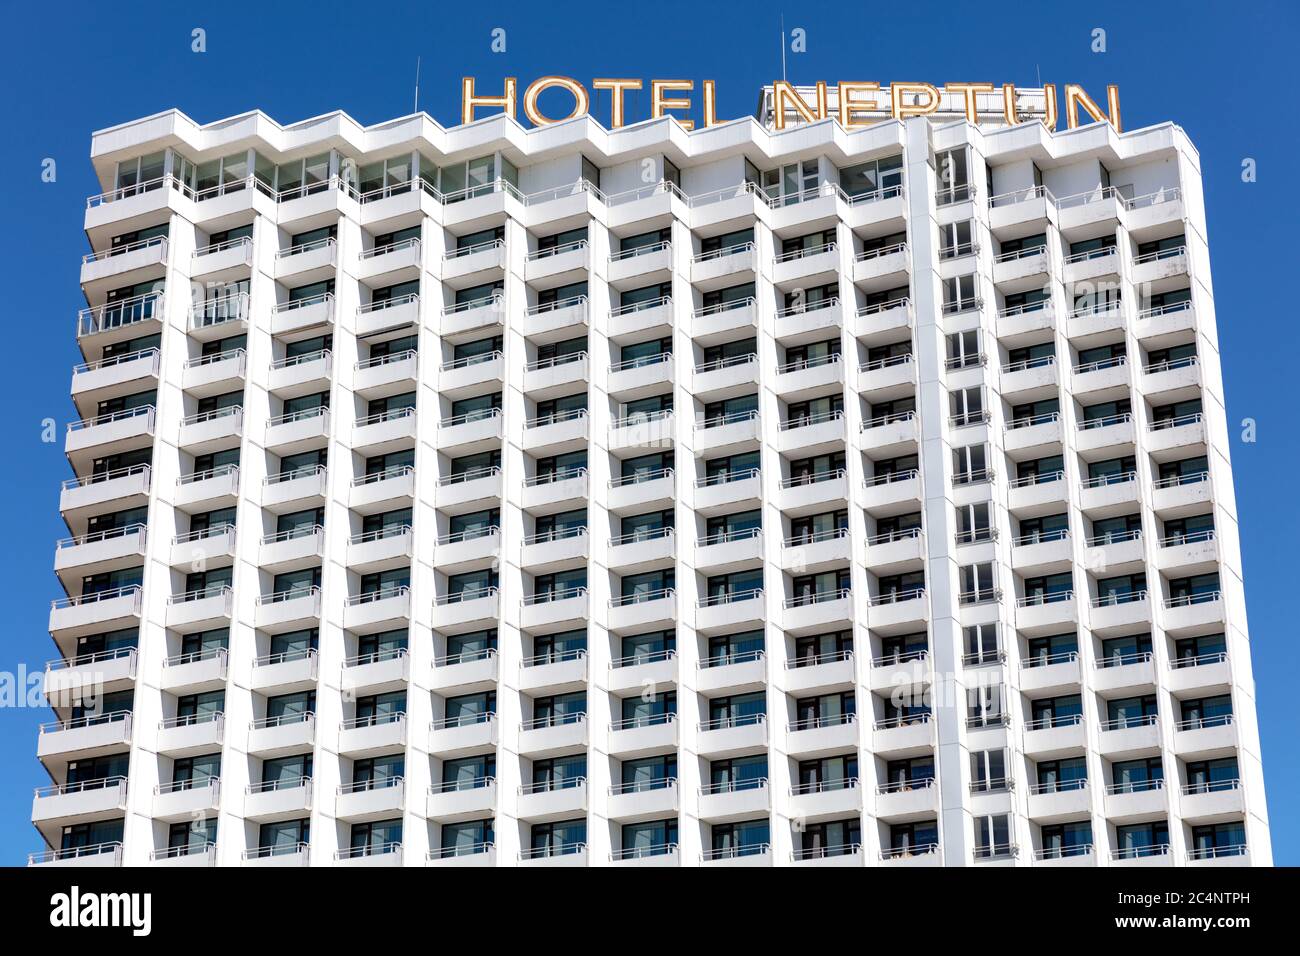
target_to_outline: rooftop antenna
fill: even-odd
[[[782,77],[783,82],[787,82],[786,63],[786,36],[784,28],[784,17],[782,12],[780,19],[781,39],[781,55]]]
[[[1042,87],[1041,76],[1041,72],[1038,64],[1036,64],[1036,78],[1037,84],[1040,88]]]
[[[421,57],[417,55],[417,65],[415,82],[414,101],[414,112],[419,113],[419,83],[420,75]]]

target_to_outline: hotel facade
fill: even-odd
[[[259,112],[201,125],[174,110],[95,133],[90,153],[104,191],[85,206],[84,311],[68,320],[85,362],[73,369],[62,514],[46,693],[55,709],[36,746],[51,783],[34,794],[35,865],[408,866],[1208,866],[1272,864],[1198,152],[1174,123],[1121,133],[1105,122],[1053,133],[1042,123],[923,116],[846,131],[833,119],[773,131],[767,111],[690,133],[668,118],[608,131],[587,116],[530,130],[501,115],[446,130],[421,114],[365,128],[340,112],[284,127]]]

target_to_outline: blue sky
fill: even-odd
[[[42,420],[73,418],[68,390],[74,343],[85,196],[99,192],[88,158],[90,132],[175,106],[203,123],[258,108],[287,123],[340,108],[367,124],[410,113],[417,55],[422,58],[421,107],[447,126],[459,120],[459,77],[469,74],[498,90],[502,76],[570,75],[585,83],[598,76],[717,79],[721,119],[752,113],[761,85],[780,75],[780,5],[679,3],[667,0],[636,9],[637,23],[625,23],[618,6],[566,3],[467,5],[389,2],[374,10],[320,2],[294,11],[243,5],[194,13],[188,4],[21,3],[3,0],[5,30],[0,32],[1,109],[7,145],[0,153],[0,261],[10,278],[3,307],[11,328],[0,429],[7,454],[0,478],[11,516],[0,553],[3,606],[10,622],[0,652],[0,672],[37,671],[53,653],[46,627],[49,600],[60,592],[51,568],[54,542],[66,532],[57,512],[58,485],[69,473],[60,445],[41,443]],[[806,30],[807,52],[787,56],[789,80],[968,81],[1081,83],[1101,101],[1107,82],[1120,84],[1126,129],[1173,119],[1186,129],[1201,153],[1229,420],[1256,419],[1257,441],[1232,443],[1263,748],[1276,862],[1300,865],[1300,822],[1282,799],[1300,788],[1293,675],[1300,673],[1300,647],[1281,598],[1297,593],[1289,564],[1275,560],[1281,544],[1300,538],[1296,507],[1278,507],[1300,466],[1300,429],[1278,397],[1300,352],[1289,270],[1264,272],[1260,260],[1295,261],[1296,188],[1285,164],[1297,154],[1296,120],[1272,92],[1288,80],[1300,18],[1295,3],[924,4],[872,17],[869,6],[803,1],[785,10],[786,27]],[[0,721],[0,864],[15,864],[40,843],[29,818],[32,787],[48,782],[35,757],[36,727],[50,711],[5,706]],[[644,93],[629,96],[629,121],[647,115]],[[1243,158],[1257,161],[1257,183],[1241,182]],[[191,30],[206,30],[207,52],[191,52]],[[46,157],[57,161],[57,181],[40,180]],[[1106,53],[1091,51],[1095,28],[1106,30]],[[490,50],[495,28],[505,29],[505,53]],[[604,95],[592,105],[597,118],[609,115]]]

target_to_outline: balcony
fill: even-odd
[[[245,818],[255,822],[267,822],[297,818],[310,814],[312,807],[312,780],[306,776],[249,785],[245,790],[243,810]]]
[[[1149,623],[1152,619],[1149,599],[1147,591],[1132,591],[1105,594],[1091,600],[1090,605],[1089,622],[1093,632],[1116,632]]]
[[[691,336],[700,346],[707,346],[743,336],[739,333],[757,329],[757,311],[755,299],[749,298],[698,309],[692,313],[690,327]]]
[[[261,595],[256,598],[254,620],[257,628],[292,629],[295,625],[307,626],[319,621],[321,610],[320,587],[308,587]]]
[[[640,820],[661,819],[667,816],[675,816],[679,810],[679,788],[676,778],[661,778],[612,785],[608,789],[606,808],[609,819],[627,822]]]
[[[412,293],[392,298],[362,304],[357,307],[355,320],[357,336],[367,336],[394,330],[411,328],[419,324],[420,308],[420,298],[417,294]]]
[[[266,449],[282,457],[318,447],[328,438],[330,430],[330,413],[328,407],[319,406],[267,419],[265,427],[263,442]]]
[[[310,846],[305,842],[296,844],[276,845],[253,847],[242,852],[241,865],[263,867],[305,867],[309,865],[310,855]]]
[[[382,454],[410,447],[414,442],[416,434],[416,412],[414,407],[407,406],[370,415],[356,420],[352,432],[352,446],[354,450],[368,456]]]
[[[1240,820],[1245,812],[1245,798],[1241,779],[1226,780],[1191,784],[1183,786],[1180,791],[1179,804],[1181,814],[1189,823],[1204,824]]]
[[[454,398],[463,397],[490,384],[500,385],[504,380],[504,356],[499,350],[445,362],[440,365],[437,379],[439,392],[448,397]]]
[[[589,245],[586,239],[532,251],[525,256],[524,277],[527,283],[544,282],[562,284],[580,281],[586,277],[590,269]]]
[[[678,664],[675,650],[662,651],[646,652],[614,659],[609,662],[605,684],[611,692],[639,690],[651,685],[675,686],[678,682]]]
[[[608,753],[621,759],[626,759],[677,749],[679,742],[677,715],[671,713],[646,716],[641,716],[614,721],[608,726]]]
[[[938,813],[939,801],[938,790],[934,777],[923,777],[888,782],[877,786],[875,812],[877,817],[892,823],[934,819]]]
[[[764,553],[762,531],[758,528],[747,528],[738,530],[720,533],[696,539],[694,565],[697,570],[718,573],[737,570],[762,559]]]
[[[568,843],[521,850],[518,859],[518,865],[522,867],[584,867],[588,865],[587,843]]]
[[[162,291],[155,291],[104,305],[80,310],[77,319],[77,332],[78,340],[84,350],[93,346],[102,346],[143,336],[159,330],[163,313],[164,297]]]
[[[793,361],[777,367],[776,376],[772,386],[775,393],[786,402],[791,402],[815,397],[833,390],[838,393],[841,389],[844,378],[841,353],[835,352],[817,358]],[[750,360],[757,375],[757,356],[753,356]],[[735,394],[755,391],[752,387],[745,389],[738,389]]]
[[[878,402],[900,398],[914,393],[917,382],[917,367],[913,356],[909,353],[858,365],[858,390],[871,402]]]
[[[587,782],[583,777],[560,779],[520,786],[517,793],[516,814],[519,819],[534,822],[557,820],[586,815],[588,807]]]
[[[115,629],[114,625],[124,627],[139,621],[141,614],[141,588],[137,585],[58,599],[52,601],[48,628],[55,636],[72,637]]]
[[[375,693],[403,690],[410,678],[410,658],[406,648],[398,648],[345,658],[341,666],[340,686],[346,694]]]
[[[1035,453],[1048,453],[1060,447],[1062,440],[1062,432],[1059,413],[1052,412],[1008,421],[1004,432],[1003,443],[1008,452]]]
[[[1196,314],[1192,301],[1185,301],[1138,311],[1135,332],[1140,343],[1148,348],[1156,348],[1172,343],[1196,328]]]
[[[357,278],[363,282],[373,283],[381,279],[395,280],[413,278],[417,275],[423,260],[423,250],[421,241],[415,237],[363,250],[358,253],[355,269]],[[387,281],[380,284],[396,284],[396,281]]]
[[[1154,754],[1160,751],[1160,731],[1156,714],[1130,717],[1124,717],[1103,721],[1100,726],[1099,744],[1102,755],[1109,758],[1125,757],[1142,753]]]
[[[356,758],[404,752],[407,741],[407,720],[405,712],[394,712],[344,720],[339,724],[337,750],[340,755]]]
[[[224,715],[218,711],[167,718],[159,722],[156,747],[157,753],[175,757],[188,756],[221,749],[224,736]]]
[[[496,586],[440,595],[436,600],[433,611],[433,628],[442,630],[455,629],[461,630],[472,629],[477,623],[499,619],[499,593]]]
[[[350,509],[362,515],[376,514],[391,509],[395,505],[409,503],[414,499],[414,469],[409,466],[400,466],[353,478],[349,483],[348,504]]]
[[[1077,622],[1077,607],[1074,591],[1039,592],[1017,598],[1015,616],[1016,627],[1023,632],[1033,635],[1057,632]]]
[[[768,813],[771,808],[771,789],[767,778],[738,779],[716,784],[706,784],[699,788],[697,800],[699,819],[713,823],[725,822]]]
[[[747,355],[735,356],[695,365],[692,376],[692,390],[696,398],[722,399],[755,392],[759,377],[758,356],[752,353]]]
[[[1012,569],[1022,574],[1044,573],[1056,570],[1067,570],[1073,558],[1073,543],[1067,528],[1056,531],[1031,533],[1012,539]]]
[[[589,322],[588,298],[584,294],[551,303],[534,306],[525,310],[522,325],[523,335],[535,343],[544,343],[558,341],[580,335]]]
[[[701,854],[701,865],[707,867],[769,867],[773,865],[772,849],[769,843],[703,850]]]
[[[149,444],[153,441],[155,426],[155,408],[150,404],[69,423],[63,448],[74,468],[88,470],[93,458],[108,444],[116,445],[115,450],[125,450]]]
[[[1026,754],[1037,759],[1044,759],[1066,755],[1081,754],[1086,746],[1087,733],[1082,716],[1075,714],[1062,716],[1048,716],[1026,722],[1024,726],[1023,749]]]
[[[72,373],[71,393],[74,400],[83,396],[101,399],[123,396],[155,387],[160,368],[160,354],[157,348],[148,348],[94,362],[74,366]]]
[[[873,573],[878,575],[920,567],[925,557],[924,536],[920,528],[911,528],[900,531],[892,531],[867,538],[866,563]],[[834,533],[841,538],[847,539],[847,529],[838,529]]]
[[[50,850],[29,854],[27,866],[62,867],[120,867],[122,863],[122,844],[118,842],[110,842],[55,850]]]
[[[558,755],[586,748],[588,744],[588,722],[586,713],[568,713],[523,721],[519,727],[519,753],[534,759]]]
[[[1121,355],[1113,358],[1077,365],[1072,368],[1071,383],[1072,390],[1076,396],[1095,396],[1100,399],[1104,395],[1128,395],[1131,387],[1131,376],[1126,356]]]
[[[865,479],[863,483],[863,499],[866,510],[871,513],[884,515],[906,511],[907,507],[920,501],[921,489],[918,470],[912,469],[907,471],[888,472]]]
[[[589,615],[587,587],[574,587],[545,592],[538,592],[524,597],[520,603],[520,626],[528,631],[573,622],[587,621]]]
[[[121,816],[125,813],[128,781],[125,777],[117,776],[35,788],[31,817],[33,824],[56,823],[62,826],[75,822],[86,822],[110,819]]]
[[[37,757],[43,761],[49,758],[62,758],[83,759],[116,751],[130,746],[133,726],[132,715],[128,710],[108,713],[40,724]]]
[[[768,728],[766,716],[762,714],[730,716],[700,722],[697,728],[697,752],[702,756],[707,756],[714,759],[762,750],[768,746]],[[767,807],[768,797],[763,793],[763,806]],[[703,802],[700,816],[705,816]]]
[[[783,290],[795,287],[811,287],[832,280],[839,270],[840,256],[836,242],[825,243],[777,255],[773,263],[772,274],[774,283]]]
[[[633,339],[655,332],[669,334],[676,324],[674,303],[671,297],[665,296],[611,309],[608,315],[607,330],[610,340],[616,344],[623,344]]]
[[[589,478],[587,469],[571,467],[523,479],[522,502],[525,509],[585,504],[589,493]]]
[[[587,653],[582,649],[559,652],[550,652],[522,659],[519,666],[518,685],[520,690],[532,694],[550,694],[582,689],[589,679]]]
[[[998,254],[994,259],[993,268],[993,282],[1005,292],[1020,291],[1042,286],[1045,276],[1050,273],[1052,262],[1046,245]]]
[[[302,396],[315,391],[328,390],[333,370],[332,352],[327,349],[321,349],[313,352],[287,357],[271,363],[268,388],[282,398]]]
[[[1005,308],[997,313],[996,327],[998,339],[1009,346],[1014,347],[1033,339],[1056,326],[1056,311],[1050,299],[1045,299],[1037,302]]]
[[[498,740],[498,723],[495,713],[479,713],[462,717],[436,720],[430,726],[429,752],[441,757],[452,757],[477,752],[496,747]]]
[[[793,721],[786,725],[786,747],[789,754],[803,758],[809,758],[829,755],[858,747],[860,743],[859,725],[855,714],[850,713],[825,717],[810,718]]]
[[[390,629],[408,623],[411,615],[409,586],[388,586],[380,589],[347,596],[344,603],[343,622],[345,629],[361,634]]]
[[[389,355],[381,355],[356,363],[352,369],[352,388],[358,394],[379,398],[413,390],[420,374],[420,354],[412,349]]]
[[[928,649],[885,655],[872,659],[869,680],[870,687],[875,692],[889,695],[896,691],[903,691],[919,699],[933,682],[933,668]]]
[[[757,468],[745,471],[725,472],[718,475],[698,478],[693,485],[695,510],[706,515],[721,513],[741,503],[760,501],[762,496],[760,474]]]
[[[1203,451],[1207,442],[1206,428],[1201,413],[1197,413],[1169,419],[1153,421],[1149,424],[1145,444],[1148,450],[1154,455],[1159,455],[1163,458],[1171,457],[1171,453],[1190,454],[1196,451]]]
[[[892,288],[907,284],[910,263],[907,243],[903,242],[862,252],[855,256],[853,267],[853,282],[868,289],[881,288]]]
[[[788,633],[806,633],[841,625],[851,624],[855,617],[851,589],[844,588],[794,596],[783,600],[782,626]]]
[[[1106,787],[1104,799],[1104,812],[1108,820],[1121,821],[1147,819],[1166,816],[1168,812],[1168,797],[1163,778],[1150,779],[1112,784]]]
[[[855,655],[849,650],[832,652],[810,657],[788,658],[785,664],[784,689],[788,694],[812,694],[825,692],[835,689],[847,689],[855,683]]]
[[[929,712],[874,720],[872,738],[872,749],[879,754],[888,754],[891,759],[900,759],[906,756],[919,756],[933,753],[936,737],[935,724]]]
[[[1081,779],[1033,785],[1029,788],[1028,801],[1028,814],[1032,821],[1039,824],[1055,822],[1073,817],[1086,816],[1091,812],[1091,792],[1086,779]]]
[[[335,276],[337,267],[337,241],[331,237],[278,250],[274,255],[273,276],[277,282],[286,282],[292,278],[292,285],[303,285],[326,280]]]
[[[1236,753],[1239,741],[1234,715],[1226,714],[1221,716],[1199,717],[1181,720],[1174,725],[1174,752],[1181,756],[1226,756]]]
[[[222,646],[168,657],[162,661],[162,675],[159,682],[162,689],[178,694],[224,689],[228,674],[228,650]]]
[[[44,697],[61,706],[85,696],[86,692],[101,688],[105,690],[123,689],[135,681],[138,671],[138,653],[135,647],[123,647],[118,649],[52,660],[46,664],[42,686]]]
[[[259,543],[258,564],[263,570],[278,571],[307,567],[318,564],[324,548],[324,528],[318,525],[302,526],[283,532],[265,535]]]
[[[253,243],[251,237],[244,236],[239,238],[194,249],[191,255],[190,266],[190,275],[192,279],[202,279],[212,283],[248,277],[253,261]]]
[[[915,413],[908,411],[866,419],[861,423],[859,441],[861,449],[875,457],[891,457],[915,448],[919,438],[919,423]]]
[[[882,633],[898,632],[929,620],[930,614],[928,597],[923,587],[907,590],[878,593],[869,598],[868,619],[872,628]]]
[[[251,721],[247,741],[248,754],[265,758],[286,755],[312,748],[315,741],[315,714],[310,712],[295,712]]]
[[[695,624],[697,630],[710,631],[726,630],[736,626],[763,620],[766,612],[763,589],[758,588],[737,592],[728,592],[696,599]]]
[[[376,866],[395,867],[402,867],[403,853],[403,845],[399,842],[384,843],[345,848],[335,851],[334,865],[348,867],[372,867]]]
[[[760,435],[759,422],[759,413],[755,411],[745,411],[697,420],[694,426],[694,446],[697,453],[713,452],[726,447],[744,444],[757,444]]]
[[[636,454],[656,449],[673,448],[675,417],[670,409],[651,414],[637,414],[612,420],[609,427],[606,447],[616,455]]]
[[[588,353],[582,351],[532,362],[524,366],[524,391],[535,401],[569,394],[590,382]]]
[[[1155,666],[1150,652],[1098,658],[1091,683],[1095,690],[1103,693],[1123,691],[1132,691],[1155,687]]]
[[[460,456],[487,450],[498,446],[502,438],[502,419],[501,410],[495,408],[484,411],[478,411],[442,419],[438,426],[437,438],[439,450],[451,455]]]
[[[141,505],[147,503],[151,480],[151,466],[142,464],[95,474],[87,472],[85,477],[75,477],[62,482],[60,490],[59,509],[64,516],[71,519],[93,509],[99,509],[110,502],[124,507]]]
[[[166,620],[168,628],[204,628],[230,622],[233,605],[233,590],[227,586],[213,586],[169,596],[167,604]]]
[[[668,240],[645,246],[641,246],[611,254],[608,258],[606,271],[608,283],[619,289],[642,287],[653,281],[667,279],[672,271],[672,245]]]
[[[676,538],[674,529],[668,526],[620,535],[610,539],[606,553],[606,563],[609,568],[625,574],[676,560]]]
[[[481,867],[492,868],[497,865],[496,846],[490,842],[444,848],[429,849],[424,865],[432,867]]]
[[[843,323],[843,309],[837,296],[820,301],[778,310],[775,314],[774,334],[783,344],[792,345],[813,342],[838,335]]]
[[[442,337],[464,341],[483,337],[487,334],[484,330],[502,326],[505,310],[505,300],[503,295],[497,293],[486,298],[458,303],[444,308],[441,313],[439,333]]]
[[[767,681],[767,662],[765,652],[758,650],[711,657],[697,661],[695,688],[702,693],[731,693],[753,691],[765,688]]]
[[[835,411],[827,413],[789,418],[779,422],[775,442],[778,451],[788,455],[808,456],[837,451],[843,448],[846,430],[843,411]]]
[[[144,524],[134,523],[122,527],[59,540],[56,544],[54,569],[70,585],[76,579],[96,573],[143,565],[148,530]]]
[[[481,777],[468,780],[458,780],[434,784],[430,787],[426,798],[425,815],[431,820],[439,822],[450,822],[482,818],[494,816],[497,806],[497,783],[494,777]]]
[[[911,329],[915,320],[912,305],[908,298],[903,297],[876,305],[864,307],[856,311],[853,324],[853,331],[856,338],[868,345],[878,345],[897,340],[903,331]]]
[[[323,330],[333,325],[335,304],[332,292],[277,304],[272,308],[270,325],[272,336],[282,336],[319,329]]]
[[[706,291],[715,290],[733,284],[737,275],[750,274],[755,272],[754,255],[754,243],[748,242],[696,255],[691,260],[690,273],[691,285]]]
[[[112,247],[106,250],[85,254],[81,261],[80,282],[83,287],[111,284],[110,280],[120,280],[125,274],[142,270],[149,270],[160,278],[169,258],[169,242],[167,236],[155,236],[149,238]],[[122,281],[116,281],[115,286],[129,284]]]
[[[1167,674],[1166,678],[1170,691],[1176,694],[1209,689],[1226,692],[1231,683],[1231,674],[1226,653],[1220,652],[1189,658],[1174,659],[1170,662],[1172,670]]]
[[[409,566],[413,551],[413,533],[410,525],[391,525],[374,531],[354,534],[348,540],[346,556],[347,567],[359,573],[367,573]]]
[[[944,865],[939,843],[917,844],[896,847],[883,847],[880,853],[881,866],[892,867],[936,867]]]
[[[678,619],[677,602],[675,588],[635,592],[614,597],[609,600],[607,612],[607,625],[609,630],[616,633],[627,632],[653,625],[670,625]]]
[[[254,657],[249,685],[251,689],[264,692],[272,690],[282,693],[315,689],[318,678],[318,653],[313,647],[305,650],[295,650]]]

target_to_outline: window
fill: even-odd
[[[970,753],[971,785],[972,791],[978,793],[994,792],[1004,790],[1008,788],[1007,763],[1007,753],[1003,748],[994,750],[976,751]]]
[[[973,190],[969,182],[969,171],[967,147],[957,148],[935,154],[935,168],[940,186],[935,199],[940,206],[969,199],[973,196]]]
[[[940,239],[940,259],[950,259],[971,254],[976,248],[973,242],[973,221],[969,220],[939,225]]]
[[[704,665],[708,667],[722,666],[760,659],[764,652],[766,638],[762,629],[712,636],[708,639],[708,650]]]
[[[987,447],[983,444],[952,448],[953,472],[953,484],[961,485],[990,480],[991,473],[987,466]]]
[[[1161,757],[1114,762],[1111,768],[1112,788],[1115,792],[1124,793],[1141,792],[1160,788],[1163,784],[1164,777]]]
[[[989,685],[981,684],[967,689],[967,727],[972,729],[979,728],[1001,726],[1005,723],[1005,716],[1002,704],[1003,690],[1001,685]]]
[[[841,188],[852,198],[869,196],[879,193],[894,195],[901,189],[903,177],[902,158],[901,154],[846,167],[839,171],[839,180]]]
[[[956,543],[963,544],[994,540],[995,532],[990,523],[990,503],[980,502],[956,507],[957,530]]]
[[[984,409],[982,387],[972,387],[949,392],[951,423],[954,427],[959,427],[977,424],[987,421],[987,414]]]
[[[964,627],[964,663],[975,665],[997,662],[1001,660],[997,623],[988,623]]]
[[[974,818],[975,844],[974,853],[975,859],[986,859],[1010,855],[1014,855],[1015,849],[1010,840],[1010,827],[1008,815],[988,815]]]
[[[1090,821],[1083,821],[1059,824],[1043,825],[1040,832],[1041,844],[1040,857],[1050,859],[1086,855],[1092,851],[1092,826]]]
[[[1127,859],[1163,855],[1169,851],[1169,841],[1167,821],[1163,821],[1116,826],[1116,843],[1115,856],[1120,859]]]
[[[960,587],[959,602],[963,604],[981,603],[998,599],[994,578],[994,565],[990,562],[960,567]]]
[[[969,368],[984,364],[985,358],[980,348],[979,330],[968,330],[963,332],[950,334],[946,337],[947,349],[946,367],[950,370]]]

